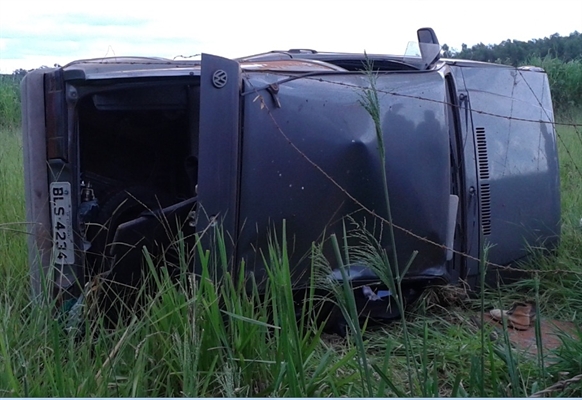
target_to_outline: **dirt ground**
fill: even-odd
[[[541,323],[542,343],[544,350],[544,354],[548,354],[550,350],[557,349],[561,344],[559,333],[572,335],[576,329],[575,325],[571,322],[542,318]],[[535,332],[535,327],[531,326],[528,330],[518,330],[508,327],[508,332],[509,338],[516,348],[520,350],[525,351],[533,355],[537,355],[537,348]],[[487,313],[485,316],[486,323],[494,327],[497,333],[501,335],[503,327],[501,323],[492,319]]]

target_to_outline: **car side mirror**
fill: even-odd
[[[436,34],[432,28],[421,28],[417,30],[417,36],[421,53],[422,58],[425,64],[425,68],[427,69],[440,59],[440,45],[438,40]]]
[[[439,45],[439,43],[436,34],[432,28],[421,28],[417,30],[417,34],[418,42],[421,43],[427,43]]]

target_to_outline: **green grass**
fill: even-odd
[[[557,58],[548,56],[543,58],[537,57],[533,57],[528,60],[526,64],[542,67],[546,71],[552,92],[552,97],[555,109],[561,112],[573,109],[578,109],[582,107],[582,59],[578,59],[565,62]]]
[[[89,294],[85,305],[89,317],[77,326],[78,334],[64,330],[65,322],[53,316],[51,305],[30,303],[25,241],[21,139],[16,129],[3,127],[0,131],[0,347],[0,396],[298,396],[525,396],[582,373],[582,333],[574,338],[564,337],[564,345],[554,354],[527,355],[508,346],[503,336],[491,341],[489,328],[481,330],[470,318],[489,308],[525,296],[540,299],[542,317],[556,317],[582,324],[582,230],[579,225],[582,214],[582,136],[580,127],[558,126],[562,187],[563,238],[556,258],[539,258],[528,266],[540,270],[538,277],[498,291],[485,291],[479,299],[465,300],[451,287],[453,302],[445,307],[433,297],[437,291],[428,291],[407,313],[406,319],[374,329],[357,324],[351,287],[327,281],[333,300],[348,319],[351,334],[344,339],[322,333],[312,317],[318,313],[319,298],[307,291],[303,311],[296,317],[288,262],[284,226],[274,233],[269,248],[263,249],[269,277],[264,294],[259,294],[255,283],[231,276],[220,253],[211,254],[200,248],[181,250],[181,266],[190,255],[199,258],[203,276],[197,281],[184,271],[178,285],[172,285],[164,270],[146,257],[156,291],[139,293],[146,305],[141,313],[113,330],[107,329],[102,316],[94,312]],[[351,253],[339,242],[337,260],[324,260],[316,253],[312,286],[319,284],[326,265],[336,264],[347,257],[377,257],[379,264],[387,257],[380,252],[351,249]],[[582,396],[582,385],[578,381],[553,395]],[[211,278],[217,269],[224,275],[218,284]],[[582,123],[582,112],[573,122],[560,115],[558,121]],[[383,277],[389,284],[398,285],[394,278]],[[549,356],[557,362],[544,368]],[[573,273],[553,273],[556,268]]]
[[[0,281],[0,293],[14,295],[14,286],[10,291],[11,285],[20,286],[24,284],[22,272],[26,271],[25,225],[23,176],[22,155],[22,146],[19,132],[14,129],[9,130],[0,130],[0,247],[2,254],[0,258],[0,273],[3,278]]]
[[[0,74],[0,129],[14,129],[20,126],[21,115],[20,114],[20,90],[19,85],[21,78],[13,75],[4,75]]]
[[[533,262],[528,267],[542,271],[541,275],[543,292],[541,296],[542,311],[562,318],[574,320],[580,325],[582,320],[582,193],[580,189],[582,185],[582,111],[575,114],[571,113],[557,117],[560,121],[571,126],[558,126],[558,146],[561,170],[562,236],[561,243],[555,258],[540,258]],[[535,286],[533,280],[525,280],[517,285],[521,291],[528,290],[530,294]],[[556,273],[557,269],[567,272]],[[574,119],[571,115],[578,115]]]

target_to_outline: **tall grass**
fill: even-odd
[[[186,396],[190,397],[209,396],[245,397],[259,395],[300,397],[349,395],[358,396],[364,394],[357,382],[357,361],[354,357],[354,351],[348,344],[342,352],[324,344],[321,329],[310,321],[314,313],[312,296],[306,299],[303,314],[296,316],[284,236],[273,242],[265,256],[269,277],[265,291],[260,293],[255,282],[236,278],[222,262],[213,266],[209,253],[200,248],[196,249],[200,258],[201,275],[196,278],[185,270],[177,284],[150,257],[146,257],[149,276],[155,288],[152,292],[140,290],[138,295],[142,297],[143,310],[112,331],[107,329],[101,316],[90,313],[79,328],[84,336],[67,335],[60,321],[49,317],[52,313],[38,305],[28,305],[22,313],[22,304],[15,304],[5,297],[2,302],[0,341],[0,388],[6,396]],[[215,268],[221,269],[221,278],[218,282],[212,276]],[[86,310],[92,309],[87,301]]]
[[[26,269],[26,240],[25,229],[22,151],[22,144],[19,133],[15,130],[0,130],[0,277],[0,293],[11,296],[15,296],[14,288],[22,286],[27,278],[23,273]]]
[[[20,90],[19,85],[21,78],[13,75],[4,75],[0,74],[0,129],[15,129],[19,127],[21,118],[20,109]]]
[[[582,109],[582,59],[578,59],[566,62],[554,57],[547,56],[543,58],[539,57],[533,57],[528,60],[526,64],[541,67],[546,71],[552,92],[552,97],[555,109],[559,113],[563,113],[567,111]]]
[[[201,265],[201,274],[197,279],[185,270],[175,282],[151,257],[146,257],[146,266],[155,291],[138,290],[143,310],[110,331],[100,315],[92,313],[91,300],[85,303],[86,317],[77,328],[83,335],[66,332],[62,321],[51,317],[50,305],[28,304],[4,296],[1,303],[0,354],[0,388],[4,396],[227,396],[231,397],[262,396],[440,396],[451,395],[474,396],[521,396],[540,386],[535,360],[526,360],[505,344],[491,341],[487,330],[483,335],[475,335],[474,326],[459,323],[460,311],[409,316],[406,327],[409,337],[404,339],[404,321],[379,329],[357,331],[359,315],[349,312],[354,309],[348,303],[346,317],[354,330],[345,340],[322,334],[322,325],[315,323],[318,310],[316,297],[308,291],[302,299],[303,309],[298,314],[289,269],[284,229],[272,241],[265,255],[269,279],[262,293],[244,266],[236,278],[221,261],[215,266],[209,253],[200,247],[196,249]],[[338,285],[334,302],[340,303],[352,295],[352,290]],[[212,278],[215,268],[222,269],[220,282]],[[413,357],[412,368],[406,360],[407,346]],[[408,373],[415,374],[414,385],[410,387]],[[575,363],[563,352],[563,363]],[[12,294],[24,288],[11,288]]]
[[[561,126],[557,129],[560,160],[562,223],[562,233],[561,242],[555,258],[540,257],[532,263],[534,268],[544,271],[541,284],[543,291],[540,302],[545,312],[582,323],[582,193],[581,189],[582,185],[582,112],[574,118],[568,118],[565,114],[561,118],[562,122],[569,125]],[[535,286],[534,280],[524,280],[516,286],[532,291]],[[556,269],[572,272],[554,273]]]

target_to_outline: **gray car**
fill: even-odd
[[[122,57],[75,61],[63,67],[34,70],[22,82],[23,123],[27,220],[30,224],[29,257],[34,290],[38,294],[43,274],[53,277],[54,293],[68,291],[75,296],[86,281],[107,271],[114,281],[132,285],[141,277],[142,246],[160,254],[179,232],[191,246],[199,235],[209,248],[216,230],[226,238],[226,254],[235,275],[241,259],[259,281],[266,276],[258,249],[266,249],[271,231],[280,231],[284,220],[290,249],[290,263],[299,286],[307,280],[312,246],[333,234],[342,235],[347,215],[353,223],[381,226],[388,219],[382,169],[387,178],[399,265],[403,268],[412,252],[419,251],[405,278],[405,287],[420,288],[433,283],[457,283],[461,278],[474,286],[485,247],[489,247],[488,262],[505,266],[527,257],[532,247],[550,250],[557,245],[560,233],[559,171],[552,104],[547,76],[543,70],[440,58],[438,41],[430,28],[418,30],[419,54],[402,56],[370,54],[327,53],[301,49],[275,51],[234,60],[206,54],[198,61]],[[375,82],[385,157],[382,164],[375,124],[361,102],[364,91],[370,87],[370,69]],[[349,275],[355,282],[367,285],[379,280],[367,265],[351,265]],[[377,235],[382,246],[390,251],[389,234]],[[330,243],[324,242],[323,252],[334,259]],[[370,287],[376,293],[386,293],[381,286]]]

